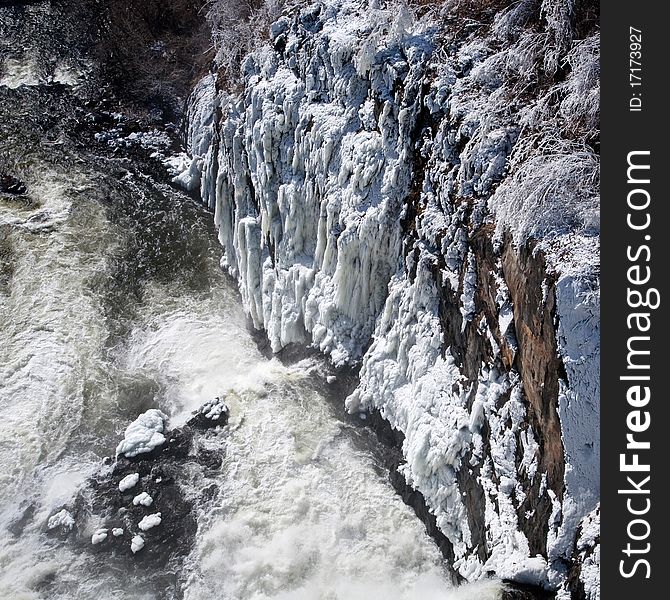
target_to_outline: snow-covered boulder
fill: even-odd
[[[125,430],[125,437],[118,445],[116,451],[117,456],[123,455],[127,458],[135,457],[140,454],[151,452],[165,443],[164,429],[167,416],[158,409],[150,409],[136,418]]]
[[[92,545],[96,545],[100,544],[106,540],[108,536],[108,529],[104,528],[99,528],[101,529],[96,530],[92,536],[91,541]]]
[[[141,506],[150,507],[153,502],[153,498],[146,492],[142,492],[133,498],[133,505],[136,506],[143,505]]]
[[[142,519],[138,524],[139,530],[146,531],[155,527],[161,524],[162,520],[162,514],[159,512],[143,517]]]
[[[47,525],[47,530],[53,530],[59,528],[63,531],[70,531],[74,527],[75,521],[71,513],[67,509],[63,509],[48,518]]]
[[[140,535],[135,535],[131,541],[131,550],[133,554],[137,553],[144,548],[145,542],[144,538]]]
[[[226,425],[229,414],[229,408],[223,399],[217,397],[213,400],[205,403],[194,413],[194,417],[189,420],[189,425],[200,428],[207,428]]]
[[[124,492],[129,490],[136,486],[140,478],[139,473],[135,472],[124,476],[120,481],[118,485],[119,491],[123,493]]]

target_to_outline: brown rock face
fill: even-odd
[[[539,472],[546,474],[547,485],[561,500],[564,492],[565,461],[558,410],[559,377],[565,372],[557,351],[554,322],[555,289],[553,280],[547,275],[543,257],[528,246],[518,250],[506,242],[502,257],[503,271],[514,307],[514,322],[518,344],[516,366],[521,377],[525,396],[528,402],[529,423],[540,446]],[[552,508],[551,500],[537,479],[530,488],[518,511],[521,524],[529,539],[531,553],[539,553],[546,556],[546,542],[548,530],[548,521]]]

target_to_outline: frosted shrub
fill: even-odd
[[[216,61],[226,80],[233,81],[238,77],[242,60],[246,55],[257,47],[258,42],[267,38],[267,32],[271,23],[279,17],[285,4],[284,0],[209,0],[207,7],[207,17],[212,29],[214,42],[216,50]]]
[[[489,203],[497,215],[499,228],[511,231],[516,242],[521,242],[528,237],[543,238],[576,229],[591,234],[599,229],[599,163],[597,155],[587,148],[556,141],[554,150],[548,149],[547,153],[535,155],[522,162],[518,169],[499,186]]]

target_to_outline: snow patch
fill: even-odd
[[[136,456],[143,453],[147,453],[162,445],[165,441],[165,437],[162,432],[164,431],[164,423],[168,417],[158,409],[149,409],[129,425],[126,430],[124,440],[117,445],[116,454],[118,456],[122,454],[129,458]]]
[[[48,518],[47,529],[50,530],[60,527],[66,530],[71,530],[75,523],[75,521],[70,512],[63,508],[62,510]]]
[[[143,505],[141,506],[149,507],[153,503],[153,499],[147,492],[143,492],[138,495],[134,497],[132,502],[134,506]]]
[[[135,535],[131,541],[131,550],[134,554],[141,550],[145,546],[145,542],[144,538],[140,535]]]
[[[140,478],[139,473],[133,473],[128,475],[121,479],[119,483],[119,491],[124,492],[134,487],[138,482]]]
[[[145,516],[138,524],[139,530],[146,531],[150,529],[159,525],[162,521],[160,512]]]
[[[92,536],[91,541],[92,545],[97,545],[103,542],[107,539],[108,535],[108,529],[104,528],[96,530]]]

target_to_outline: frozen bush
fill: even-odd
[[[281,15],[285,4],[284,0],[209,0],[207,7],[207,18],[212,29],[212,35],[216,50],[216,62],[225,81],[234,82],[239,76],[242,59],[257,47],[258,43],[267,39],[270,25]]]

